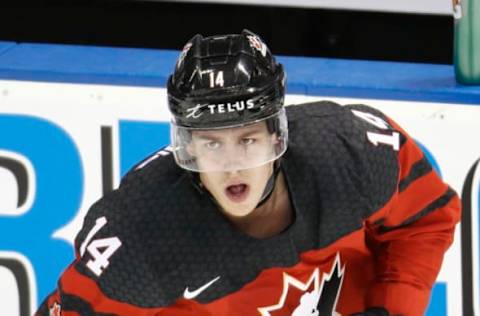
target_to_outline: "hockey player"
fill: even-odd
[[[397,315],[412,316],[423,315],[445,252],[452,242],[454,229],[460,215],[459,199],[455,192],[440,179],[413,140],[393,121],[377,110],[364,105],[341,106],[331,102],[317,102],[284,108],[285,73],[261,39],[247,30],[240,34],[209,37],[195,36],[184,48],[168,81],[168,104],[173,117],[171,126],[172,144],[140,163],[124,177],[119,188],[92,205],[75,240],[76,259],[61,276],[57,289],[42,304],[36,315],[176,315],[308,316],[313,315]]]

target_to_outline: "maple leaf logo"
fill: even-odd
[[[262,316],[269,316],[284,315],[287,313],[292,316],[340,316],[336,311],[336,306],[342,286],[345,267],[341,265],[340,257],[337,253],[334,263],[329,273],[323,273],[321,278],[319,268],[315,269],[308,280],[304,283],[286,273],[283,274],[283,289],[282,294],[278,302],[274,305],[258,308],[258,310]],[[287,312],[293,310],[291,314]]]

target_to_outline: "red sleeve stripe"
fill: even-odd
[[[389,210],[389,214],[386,219],[384,224],[387,226],[395,226],[399,225],[411,216],[416,214],[425,208],[431,203],[447,192],[448,186],[440,180],[437,174],[432,170],[427,174],[423,175],[412,182],[401,192],[397,194],[394,198],[396,201],[393,208]]]
[[[401,228],[412,224],[420,219],[438,209],[442,208],[448,204],[456,195],[455,191],[449,188],[442,196],[435,200],[419,212],[408,218],[402,222],[398,225],[394,226],[380,226],[380,232],[385,233],[391,231],[391,230]]]
[[[422,151],[411,137],[397,124],[393,121],[389,119],[389,122],[394,129],[401,133],[402,140],[406,138],[406,141],[401,143],[401,147],[398,156],[399,163],[401,167],[399,178],[401,179],[406,178],[414,164],[424,158],[424,155]]]
[[[84,301],[93,306],[96,313],[100,313],[124,315],[147,316],[164,310],[164,308],[144,308],[121,302],[108,298],[94,281],[78,272],[74,267],[74,265],[70,265],[63,275],[60,281],[64,293],[79,297]]]
[[[399,179],[402,179],[406,177],[410,174],[411,170],[416,163],[424,158],[424,154],[423,152],[412,139],[409,138],[405,145],[401,147],[398,154],[398,158],[400,169]]]
[[[64,315],[64,312],[71,312],[80,313],[89,315],[104,316],[108,316],[111,314],[101,314],[93,310],[93,307],[89,303],[85,302],[82,298],[64,293],[62,295],[61,305],[62,311],[62,315]]]
[[[84,316],[79,313],[74,311],[70,311],[62,310],[61,315],[62,316]],[[95,315],[97,315],[96,313]]]
[[[410,169],[410,171],[408,175],[401,179],[398,190],[402,192],[409,187],[408,186],[416,180],[427,174],[432,171],[432,167],[426,157],[424,157],[424,158],[414,163]]]
[[[55,302],[60,303],[61,301],[58,291],[55,291],[48,297],[47,302],[47,306],[52,306]]]

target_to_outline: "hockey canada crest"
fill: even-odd
[[[291,310],[291,316],[339,316],[336,310],[337,303],[342,286],[345,269],[341,264],[339,253],[337,253],[334,263],[329,273],[321,273],[319,268],[315,269],[308,280],[304,283],[286,273],[283,274],[283,291],[277,303],[272,305],[258,308],[260,315],[267,316],[286,315],[287,310]]]
[[[248,35],[247,38],[249,39],[250,45],[253,49],[254,48],[260,52],[261,52],[262,56],[265,57],[267,53],[267,47],[262,41],[259,37],[252,35]]]

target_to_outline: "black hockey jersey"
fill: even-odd
[[[281,165],[295,214],[295,220],[287,230],[271,238],[257,239],[237,230],[219,211],[209,196],[196,189],[188,172],[178,167],[171,154],[158,154],[128,173],[118,189],[105,196],[92,206],[75,241],[76,259],[64,272],[58,283],[58,289],[46,299],[36,315],[41,316],[57,311],[65,315],[276,315],[348,315],[371,306],[383,306],[395,315],[422,315],[428,302],[430,290],[439,270],[444,253],[452,241],[454,228],[460,217],[460,204],[457,194],[440,179],[416,144],[397,124],[375,109],[362,105],[340,106],[329,101],[287,107],[289,126],[289,148],[282,158]]]

